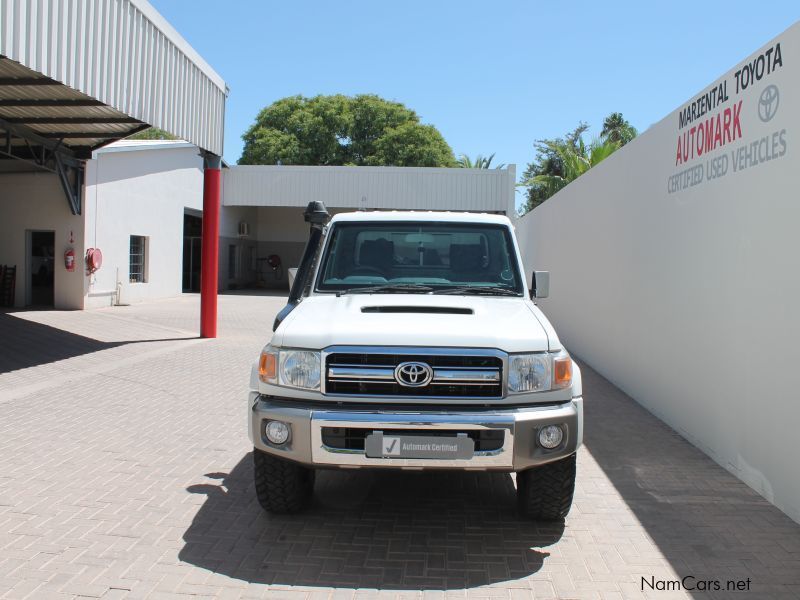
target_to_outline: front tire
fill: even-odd
[[[297,463],[254,449],[253,455],[255,488],[258,501],[262,508],[268,512],[281,514],[298,512],[307,506],[313,494],[313,488],[315,476],[314,470],[303,466]]]
[[[520,511],[523,515],[535,520],[544,521],[562,521],[568,514],[572,504],[576,475],[576,454],[569,457],[534,468],[517,474],[517,497]]]

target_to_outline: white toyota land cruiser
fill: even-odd
[[[505,216],[438,212],[360,212],[336,215],[331,221],[322,203],[311,203],[305,213],[312,230],[287,305],[276,318],[273,337],[253,367],[248,405],[249,436],[254,446],[255,489],[261,506],[271,512],[294,512],[304,507],[312,495],[315,468],[459,469],[516,472],[519,505],[522,513],[539,520],[561,520],[569,511],[574,489],[577,450],[582,441],[583,417],[580,373],[532,298],[547,296],[548,273],[534,272],[530,297],[511,222]]]

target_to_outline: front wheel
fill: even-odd
[[[277,513],[293,513],[302,510],[309,502],[313,494],[314,476],[314,470],[288,460],[254,449],[253,457],[254,461],[254,474],[256,494],[260,505],[268,512]]]
[[[528,470],[517,473],[517,495],[519,507],[522,514],[534,520],[549,521],[560,521],[564,519],[570,510],[574,493],[576,474],[576,454],[569,457]]]

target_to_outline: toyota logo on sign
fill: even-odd
[[[759,99],[758,110],[759,118],[764,122],[770,121],[776,114],[780,100],[778,88],[774,85],[768,85],[762,92]]]
[[[402,363],[397,366],[394,373],[396,381],[401,385],[407,387],[419,387],[426,386],[433,379],[433,370],[428,364],[421,362],[415,362],[411,361]]]

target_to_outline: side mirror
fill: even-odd
[[[532,281],[530,291],[530,295],[531,299],[538,299],[547,298],[549,295],[549,286],[550,276],[549,271],[534,271],[532,275]]]

